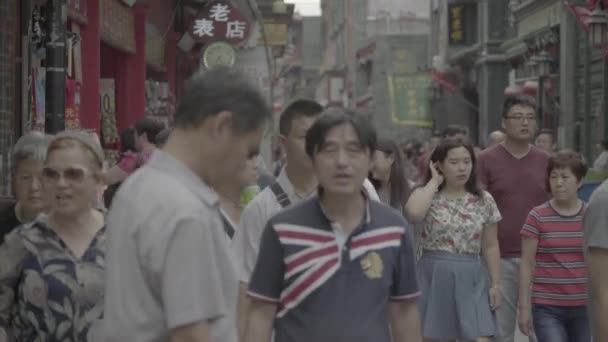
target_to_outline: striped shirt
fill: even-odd
[[[586,305],[587,293],[586,286],[587,280],[583,246],[583,234],[582,219],[586,208],[585,204],[577,214],[570,216],[560,215],[551,205],[549,201],[534,208],[529,214],[521,231],[521,235],[538,240],[536,259],[532,289],[532,303],[559,306],[575,306]]]

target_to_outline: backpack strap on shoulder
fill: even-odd
[[[284,208],[290,205],[291,203],[288,196],[278,182],[274,182],[270,187],[271,190],[275,196],[276,199],[279,204]]]

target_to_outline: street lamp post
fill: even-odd
[[[608,15],[605,10],[598,6],[592,12],[585,23],[589,26],[589,40],[590,44],[594,47],[599,48],[603,47],[606,43],[606,35],[608,31]]]
[[[608,34],[608,14],[604,8],[603,2],[600,1],[585,22],[589,27],[588,46],[596,48],[604,49],[608,42],[607,36]],[[603,59],[603,88],[601,104],[604,117],[604,135],[608,134],[608,118],[606,115],[608,108],[608,64],[606,58]],[[590,125],[591,116],[589,112],[585,112],[585,150],[589,158],[591,154],[591,123]],[[586,99],[590,101],[590,94],[591,81],[589,76],[585,85]],[[588,58],[585,65],[587,69],[590,62]],[[590,104],[586,104],[585,108],[590,109]]]

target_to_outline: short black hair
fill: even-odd
[[[588,167],[580,153],[578,153],[572,150],[561,150],[551,156],[547,165],[546,174],[546,188],[549,193],[551,192],[550,182],[552,170],[569,168],[575,176],[579,182],[584,178],[588,171]]]
[[[171,130],[168,128],[166,128],[164,129],[156,135],[155,140],[154,142],[157,148],[162,148],[167,142],[170,135]]]
[[[133,152],[136,150],[135,137],[136,133],[136,129],[135,128],[130,126],[131,127],[124,128],[121,134],[120,145],[120,152],[124,153],[125,152],[129,151]]]
[[[307,132],[306,137],[305,149],[310,158],[313,159],[314,155],[325,142],[328,132],[333,128],[345,124],[350,124],[355,131],[359,139],[361,147],[369,150],[370,154],[376,149],[377,139],[377,135],[375,130],[367,118],[354,112],[341,108],[331,108],[323,112]]]
[[[307,117],[311,117],[318,116],[323,111],[323,107],[318,103],[314,101],[305,99],[298,99],[289,104],[286,108],[282,113],[279,120],[279,134],[286,136],[290,133],[293,121],[297,118],[303,116]]]
[[[465,136],[469,136],[469,131],[467,127],[460,125],[452,124],[454,125],[450,125],[443,130],[441,134],[442,138],[450,137],[454,136],[458,134],[464,134]]]
[[[502,117],[506,117],[510,110],[515,106],[522,106],[531,108],[536,111],[537,105],[536,100],[532,97],[528,95],[514,95],[506,98],[503,105]]]
[[[164,129],[164,125],[160,122],[151,118],[143,118],[138,121],[135,125],[135,129],[138,136],[140,136],[145,133],[149,142],[153,143],[156,136],[160,131]]]
[[[247,133],[259,128],[265,121],[271,119],[271,112],[267,102],[257,87],[241,72],[234,68],[222,66],[217,66],[208,70],[199,72],[190,78],[186,85],[184,93],[181,98],[174,117],[174,128],[189,129],[199,127],[206,119],[224,111],[230,112],[234,115],[233,126],[234,133]]]

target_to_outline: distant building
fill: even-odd
[[[329,106],[339,105],[358,109],[365,112],[383,135],[398,138],[404,136],[426,136],[432,126],[432,120],[426,119],[428,112],[428,99],[426,99],[426,85],[420,95],[411,95],[420,99],[408,104],[400,93],[405,90],[404,85],[409,82],[415,82],[417,76],[424,76],[428,67],[428,36],[430,32],[430,23],[428,17],[428,6],[423,6],[422,1],[406,0],[323,0],[322,5],[322,32],[324,51],[319,84],[316,89],[316,98],[322,103]],[[406,120],[407,112],[410,108],[414,111],[425,114],[419,120]]]

